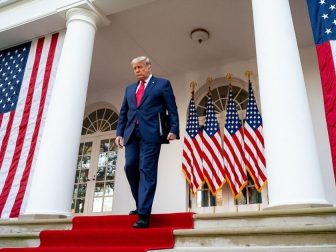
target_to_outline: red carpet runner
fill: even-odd
[[[186,229],[193,228],[193,224],[192,213],[177,213],[173,214],[153,214],[151,217],[150,228],[144,229],[136,229],[132,228],[132,224],[136,221],[137,216],[118,215],[110,216],[94,216],[74,217],[72,230],[64,230],[42,231],[40,234],[41,245],[36,248],[14,248],[0,249],[0,252],[11,252],[15,251],[20,252],[50,252],[109,252],[143,252],[148,250],[165,249],[173,248],[174,244],[173,229]]]

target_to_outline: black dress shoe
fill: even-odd
[[[139,219],[133,224],[133,228],[148,228],[149,226],[149,222],[150,216],[148,215],[139,215]]]
[[[137,215],[138,214],[137,210],[133,210],[129,212],[129,215]]]

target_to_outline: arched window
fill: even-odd
[[[118,119],[118,114],[112,110],[107,108],[102,108],[92,112],[84,119],[82,129],[82,135],[86,135],[91,134],[98,132],[105,132],[109,131],[116,130]]]
[[[212,89],[211,93],[215,108],[216,115],[217,114],[218,114],[226,111],[226,107],[228,95],[229,85],[224,85],[226,86],[220,86],[213,89]],[[232,89],[234,100],[237,106],[238,111],[246,109],[248,100],[248,92],[242,88],[241,88],[237,86],[232,86]],[[199,116],[205,116],[207,100],[207,94],[205,94],[202,99],[201,98],[196,107]]]

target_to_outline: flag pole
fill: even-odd
[[[249,70],[247,70],[246,72],[245,70],[245,75],[248,79],[248,83],[251,84],[251,80],[250,79],[251,75],[253,75],[253,72]]]
[[[213,82],[213,78],[209,77],[208,77],[206,81],[206,82],[208,86],[208,95],[211,95],[211,85],[212,87],[214,80]]]
[[[226,75],[226,79],[227,79],[229,83],[229,87],[231,88],[232,74],[231,73],[227,73]]]
[[[193,100],[194,98],[194,92],[197,85],[198,84],[194,81],[193,80],[190,84],[191,92],[191,96]]]

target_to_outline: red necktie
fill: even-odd
[[[136,94],[136,101],[137,107],[139,106],[144,93],[145,87],[145,83],[146,83],[145,81],[141,81],[140,84],[140,86]]]

